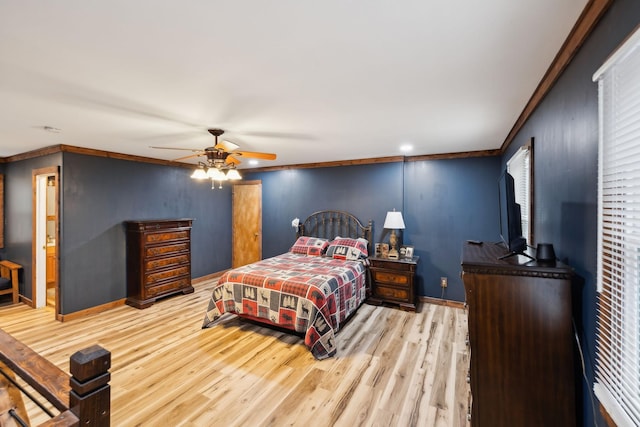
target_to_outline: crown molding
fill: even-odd
[[[47,147],[7,157],[0,159],[2,163],[8,163],[30,159],[45,156],[62,152],[73,153],[98,157],[102,157],[147,163],[157,164],[176,167],[193,168],[194,165],[179,162],[157,159],[141,156],[137,156],[102,150],[92,149],[61,144]]]
[[[500,150],[483,150],[467,152],[412,156],[395,156],[324,162],[299,164],[276,166],[270,167],[241,169],[242,173],[265,172],[282,170],[319,168],[401,162],[409,162],[416,161],[495,156],[500,155]],[[109,158],[170,166],[192,169],[195,165],[140,156],[136,156],[107,151],[67,145],[55,145],[31,151],[0,159],[0,163],[8,163],[40,157],[62,152]]]

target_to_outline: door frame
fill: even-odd
[[[47,177],[53,176],[55,181],[55,198],[54,202],[55,216],[55,251],[56,255],[55,290],[55,320],[61,320],[60,311],[60,296],[61,290],[59,277],[60,217],[60,166],[52,166],[32,170],[32,296],[31,307],[36,308],[46,306],[46,186]],[[44,251],[38,250],[42,246]]]

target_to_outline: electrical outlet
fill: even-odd
[[[440,284],[442,288],[446,288],[448,284],[448,282],[447,277],[441,277],[440,282]]]

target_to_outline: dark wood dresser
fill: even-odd
[[[385,303],[397,304],[403,309],[412,311],[416,311],[416,294],[414,277],[419,257],[414,257],[411,259],[390,259],[374,257],[370,257],[371,287],[371,294],[367,302],[378,305]]]
[[[157,298],[180,292],[186,294],[194,291],[191,282],[191,219],[170,219],[166,220],[125,221],[126,236],[127,276],[127,296],[126,303],[137,308],[146,308],[153,304]]]
[[[559,262],[554,265],[543,265],[518,255],[502,260],[497,259],[507,253],[503,246],[490,243],[479,245],[464,243],[462,254],[462,271],[467,301],[470,351],[470,377],[472,397],[471,426],[576,426],[573,331],[572,333],[572,286],[573,272],[571,268]]]

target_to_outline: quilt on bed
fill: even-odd
[[[348,261],[325,257],[300,255],[289,252],[229,271],[221,277],[212,293],[202,327],[208,327],[225,312],[233,313],[294,330],[305,334],[305,344],[317,359],[323,359],[335,355],[337,347],[335,337],[341,323],[363,303],[366,297],[366,268],[364,260]]]

